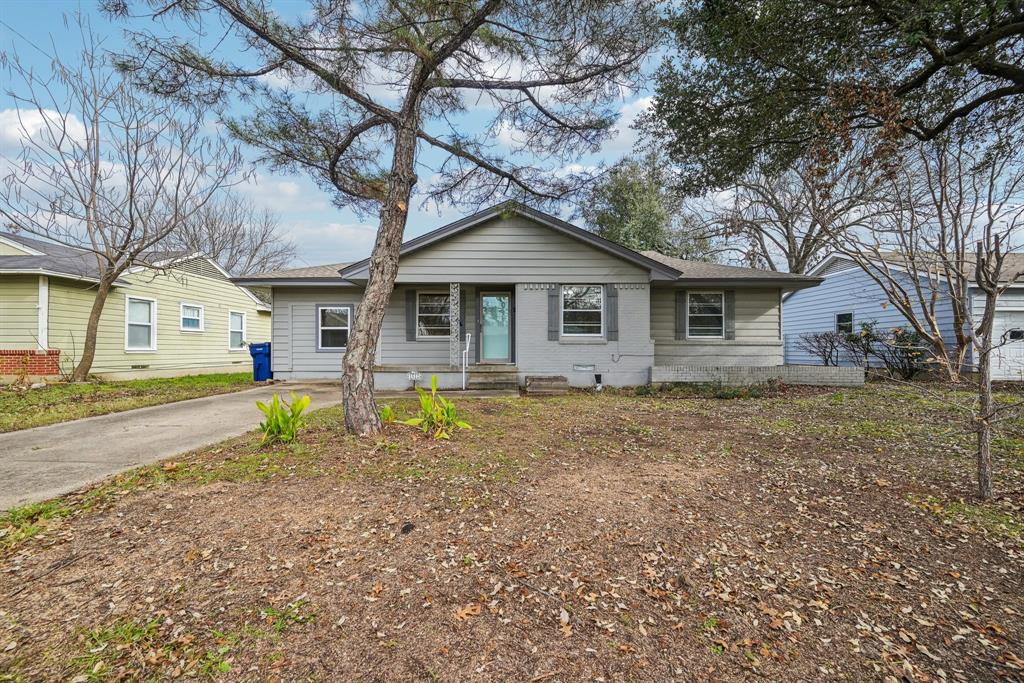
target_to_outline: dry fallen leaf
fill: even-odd
[[[458,609],[455,614],[456,620],[463,621],[471,617],[480,615],[481,611],[481,606],[477,603],[470,603]]]

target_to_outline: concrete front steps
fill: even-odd
[[[518,375],[517,368],[513,365],[474,365],[467,370],[467,389],[484,391],[495,390],[518,390]]]
[[[524,389],[526,396],[547,396],[562,395],[569,392],[570,386],[565,376],[527,376]]]

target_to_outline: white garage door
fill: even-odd
[[[992,371],[992,379],[1024,381],[1024,310],[1009,311],[1005,310],[997,312],[994,328],[994,339],[1003,345],[996,349]]]

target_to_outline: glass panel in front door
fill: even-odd
[[[508,293],[500,294],[483,294],[481,300],[481,329],[482,345],[481,360],[493,362],[510,362],[511,298]]]

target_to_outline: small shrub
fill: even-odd
[[[806,333],[800,335],[797,342],[797,347],[801,350],[816,357],[825,366],[838,366],[841,359],[841,353],[844,348],[845,334],[833,331]]]
[[[860,331],[846,336],[842,346],[846,354],[856,364],[866,366],[872,357],[882,364],[890,376],[905,380],[909,380],[926,368],[933,352],[929,345],[917,331],[903,327],[895,327],[887,331],[879,328],[877,321],[862,323]]]
[[[256,402],[257,406],[264,414],[266,418],[259,427],[263,434],[261,445],[265,445],[277,442],[290,442],[294,440],[299,429],[305,425],[306,418],[302,413],[309,407],[311,400],[309,396],[304,394],[300,399],[294,391],[291,394],[291,404],[286,403],[280,399],[277,393],[274,394],[270,403],[266,404],[260,401]]]
[[[424,433],[431,434],[438,439],[448,439],[455,428],[471,429],[470,425],[459,418],[454,403],[439,395],[437,391],[437,375],[431,375],[431,389],[429,393],[418,387],[414,387],[420,398],[420,409],[417,417],[402,421],[405,424],[420,428]]]
[[[388,404],[380,406],[380,417],[383,423],[387,424],[394,423],[397,418],[394,409]]]

